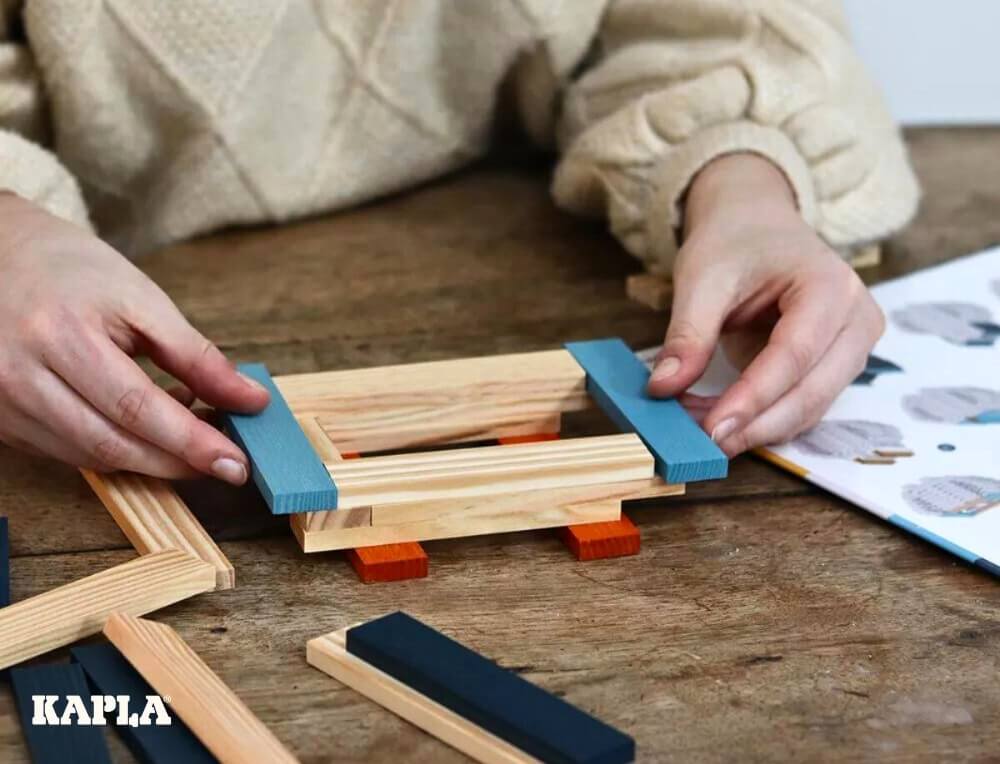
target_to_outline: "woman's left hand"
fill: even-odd
[[[649,393],[659,396],[680,396],[704,371],[723,333],[769,329],[766,343],[746,367],[737,381],[704,411],[703,427],[730,457],[760,445],[783,442],[816,425],[838,394],[864,369],[868,354],[885,328],[882,312],[852,268],[827,246],[799,214],[789,184],[777,167],[757,155],[735,154],[716,159],[699,173],[689,191],[686,209],[686,239],[675,263],[673,309],[664,345],[650,379]]]

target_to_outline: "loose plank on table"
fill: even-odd
[[[611,727],[402,612],[396,612],[347,630],[346,642],[348,652],[535,757],[547,762],[606,764],[633,761],[635,754],[634,740]]]
[[[217,760],[175,715],[170,725],[154,725],[142,726],[116,725],[115,728],[134,755],[144,764],[214,764]],[[141,713],[147,696],[155,694],[154,690],[112,644],[106,643],[71,647],[71,657],[84,671],[95,693],[104,695],[125,696],[129,697],[129,708]]]
[[[79,665],[64,663],[15,668],[10,671],[11,685],[26,741],[34,764],[112,764],[101,726],[79,724],[80,719],[74,714],[65,725],[33,724],[34,708],[32,695],[59,696],[53,706],[54,715],[61,717],[66,708],[68,695],[75,695],[83,700],[87,713],[91,713],[90,694],[84,674]]]

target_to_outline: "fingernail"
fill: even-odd
[[[724,420],[715,427],[711,434],[711,440],[716,443],[720,443],[733,434],[738,429],[738,421],[736,417],[731,417]]]
[[[651,381],[656,382],[665,380],[675,375],[679,370],[681,366],[681,362],[679,358],[671,356],[664,359],[656,366],[651,375]]]
[[[233,459],[227,457],[223,457],[214,461],[211,467],[212,474],[216,477],[224,481],[237,486],[244,484],[247,478],[247,471],[243,464]]]
[[[260,383],[256,380],[249,377],[241,372],[237,372],[238,374],[243,380],[247,385],[259,391],[267,392],[267,389]]]

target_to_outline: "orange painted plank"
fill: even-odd
[[[344,452],[340,454],[342,459],[356,459],[361,457],[361,454],[357,452]]]
[[[429,566],[428,556],[418,542],[405,542],[347,550],[348,559],[362,581],[366,583],[394,581],[427,577]]]
[[[620,520],[567,526],[559,529],[560,537],[577,559],[583,561],[632,555],[638,554],[640,550],[640,534],[638,529],[626,515],[622,514]]]
[[[542,433],[523,435],[501,437],[497,438],[497,443],[501,445],[520,444],[556,440],[561,436],[558,432],[553,433]]]

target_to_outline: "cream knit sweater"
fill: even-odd
[[[692,176],[712,158],[733,151],[757,151],[780,166],[794,187],[802,213],[830,244],[843,250],[884,237],[903,225],[914,211],[919,192],[896,128],[851,49],[839,4],[833,0],[103,0],[2,0],[0,60],[0,184],[79,224],[90,225],[129,255],[225,225],[285,220],[344,207],[415,184],[468,162],[486,152],[502,85],[532,139],[561,150],[552,189],[559,206],[580,213],[605,216],[625,247],[654,269],[668,270],[677,247],[678,204]]]

